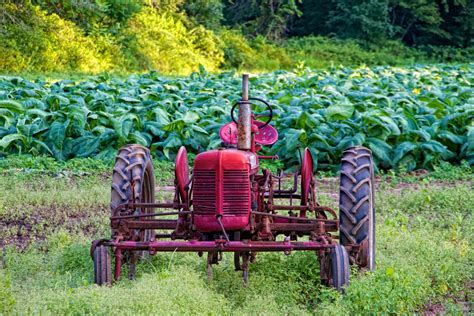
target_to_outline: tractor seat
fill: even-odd
[[[255,134],[255,142],[262,145],[271,145],[275,143],[278,139],[278,133],[276,129],[270,125],[266,125],[266,126],[258,130]],[[230,122],[221,127],[219,134],[221,139],[224,143],[231,144],[237,144],[237,126],[234,122]],[[265,123],[260,121],[254,120],[253,123],[257,128],[264,125]]]

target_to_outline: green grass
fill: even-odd
[[[411,174],[382,176],[377,193],[377,270],[373,273],[361,275],[354,269],[349,287],[344,296],[319,284],[319,269],[314,252],[296,252],[288,256],[278,253],[260,253],[250,270],[250,286],[244,289],[239,273],[233,271],[232,256],[224,253],[224,260],[214,268],[214,280],[208,284],[205,269],[205,259],[193,254],[171,253],[159,254],[138,265],[138,277],[136,281],[123,280],[111,287],[99,287],[93,284],[89,244],[92,238],[108,236],[107,209],[110,185],[108,164],[85,159],[57,162],[49,158],[33,159],[16,156],[0,161],[0,187],[2,191],[0,225],[10,222],[7,230],[0,230],[0,239],[12,245],[5,246],[0,262],[0,314],[108,314],[120,312],[124,314],[315,314],[328,315],[377,313],[386,314],[400,314],[421,312],[430,304],[441,303],[448,314],[460,314],[462,309],[456,300],[465,300],[467,283],[474,273],[472,206],[474,202],[472,171],[464,166],[441,165],[432,173],[417,177]],[[335,193],[335,181],[322,179],[319,191],[321,202],[335,206],[334,196],[325,194],[329,187]],[[157,162],[158,185],[170,185],[172,164]]]

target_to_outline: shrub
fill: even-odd
[[[192,29],[188,29],[177,15],[158,13],[154,8],[145,8],[130,19],[126,28],[123,33],[129,52],[136,60],[134,67],[141,69],[154,69],[171,74],[187,74],[197,70],[200,64],[210,71],[216,71],[223,61],[223,53],[220,49],[218,39],[214,33],[201,26]]]
[[[226,68],[231,68],[251,70],[262,71],[275,70],[283,68],[291,68],[294,64],[293,59],[289,56],[287,51],[283,46],[279,46],[275,43],[267,40],[261,36],[257,36],[255,39],[249,40],[238,30],[234,29],[224,29],[219,33],[221,40],[225,56],[225,62],[223,66]]]
[[[262,36],[258,36],[253,40],[251,42],[251,46],[259,53],[256,60],[257,61],[253,68],[260,70],[267,70],[288,69],[292,67],[294,59],[291,58],[287,51],[284,47],[273,42],[268,41]]]
[[[235,68],[239,69],[244,68],[249,68],[253,66],[256,61],[256,57],[257,53],[250,45],[247,39],[243,35],[240,31],[233,29],[223,29],[219,34],[221,41],[222,48],[224,52],[224,62],[223,66],[226,68]]]
[[[220,28],[223,18],[223,13],[224,5],[221,0],[189,0],[185,2],[184,8],[186,12],[190,19],[194,20],[196,24],[200,24],[209,29],[216,30]]]
[[[376,46],[362,47],[357,41],[351,40],[340,40],[317,36],[307,36],[309,37],[293,38],[288,40],[284,46],[295,61],[303,62],[308,66],[318,68],[322,68],[334,65],[343,65],[347,66],[356,65],[394,65],[411,64],[429,59],[428,57],[414,49],[406,47],[402,43],[395,41],[387,41],[382,45]]]
[[[4,44],[0,49],[0,55],[8,57],[0,59],[0,71],[29,71],[33,70],[45,72],[63,71],[96,72],[113,69],[113,62],[117,61],[117,53],[100,38],[91,39],[85,36],[82,30],[73,23],[62,19],[55,14],[49,15],[38,7],[30,4],[18,5],[8,3],[5,7],[8,16],[15,17],[5,23],[4,33],[1,37]]]

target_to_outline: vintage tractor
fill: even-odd
[[[267,169],[260,170],[259,161],[263,159],[278,159],[273,156],[262,156],[257,153],[261,146],[271,145],[277,141],[279,133],[269,124],[272,118],[272,108],[265,100],[248,97],[248,75],[243,75],[242,99],[232,107],[231,117],[233,121],[220,128],[221,148],[200,153],[195,158],[193,171],[189,172],[187,150],[182,146],[176,156],[173,202],[155,203],[155,191],[154,172],[149,149],[139,145],[127,145],[119,150],[113,171],[111,199],[111,238],[93,241],[90,252],[94,262],[95,283],[100,284],[112,284],[111,253],[115,256],[114,265],[114,280],[121,278],[122,264],[128,264],[128,278],[134,278],[136,263],[140,256],[162,252],[197,252],[200,256],[207,252],[208,276],[212,279],[212,265],[218,263],[224,252],[233,252],[235,269],[242,271],[244,284],[248,282],[249,263],[256,261],[257,252],[270,251],[281,251],[286,254],[298,250],[314,251],[319,261],[321,282],[340,290],[349,283],[350,263],[371,271],[375,265],[375,225],[373,164],[370,150],[363,147],[353,147],[345,150],[341,159],[340,182],[339,217],[333,209],[319,204],[316,197],[313,160],[310,150],[306,148],[302,155],[300,171],[292,175],[293,187],[284,189],[281,181],[290,177],[279,171],[276,175]],[[251,104],[262,103],[269,110],[263,115],[253,115]],[[174,210],[163,212],[156,211],[167,207]],[[238,119],[233,118],[238,107]]]

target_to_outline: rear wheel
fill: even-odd
[[[351,261],[362,267],[372,271],[375,269],[375,219],[374,196],[374,176],[372,156],[371,151],[365,147],[357,146],[348,149],[344,151],[341,161],[340,190],[340,199],[339,204],[340,214],[340,244],[344,246],[359,246],[359,251],[351,259]]]
[[[129,202],[140,203],[154,203],[155,186],[153,165],[149,150],[141,145],[128,145],[121,148],[117,154],[112,179],[111,206],[112,216],[127,215],[135,215],[153,213],[153,208],[136,208],[132,210],[128,209],[117,211],[113,211],[118,205]],[[138,229],[127,232],[122,238],[125,240],[139,241],[146,242],[154,239],[154,230],[148,229]],[[119,233],[118,229],[112,227],[112,239],[115,239]],[[138,218],[135,220],[145,220],[148,218]],[[136,252],[140,257],[144,252]],[[125,233],[121,232],[122,236]]]
[[[111,260],[109,251],[108,247],[104,246],[97,246],[94,250],[93,254],[94,270],[94,282],[99,285],[110,285],[112,282],[111,264]]]

